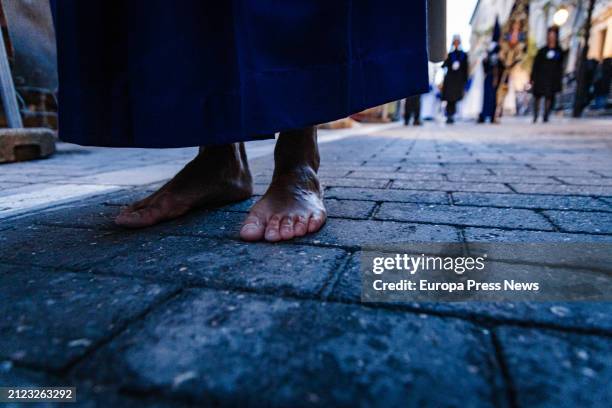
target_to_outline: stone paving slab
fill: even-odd
[[[36,173],[34,177],[31,173],[20,173],[8,172],[8,174],[2,174],[2,183],[0,183],[0,189],[10,188],[16,185],[30,184],[34,182],[38,183],[45,182],[51,182],[63,179],[65,176],[60,175],[56,175],[41,173]]]
[[[390,188],[399,189],[426,190],[442,191],[453,192],[457,191],[476,192],[509,193],[513,191],[506,185],[499,183],[469,183],[447,182],[415,181],[409,181],[398,180],[393,181]]]
[[[583,177],[563,176],[559,176],[558,179],[565,183],[573,185],[581,185],[602,186],[612,186],[612,178],[594,177]]]
[[[484,193],[468,193],[456,192],[452,194],[453,204],[458,205],[512,208],[537,209],[569,210],[592,211],[605,211],[612,212],[612,205],[591,197],[575,196],[542,195],[528,194],[506,194]]]
[[[529,210],[480,207],[468,207],[433,205],[423,205],[403,203],[383,203],[375,215],[375,219],[399,221],[472,226],[482,226],[501,227],[519,229],[535,229],[552,231],[553,227],[545,218],[535,212]]]
[[[545,406],[602,407],[608,405],[612,397],[612,368],[610,364],[612,357],[612,339],[603,337],[562,333],[553,331],[529,330],[507,327],[501,327],[495,331],[512,385],[515,402],[520,406]]]
[[[329,304],[209,291],[191,291],[141,323],[132,327],[76,370],[76,377],[93,377],[98,383],[119,382],[124,388],[142,391],[156,389],[162,393],[215,405],[265,405],[284,406],[307,405],[335,406],[342,405],[395,406],[407,404],[436,406],[445,405],[468,405],[477,406],[504,405],[504,395],[499,393],[501,378],[496,362],[488,357],[493,354],[493,346],[487,332],[463,321],[392,313],[356,306]],[[446,375],[431,375],[440,370]]]
[[[346,252],[339,249],[314,247],[301,245],[285,245],[249,244],[237,241],[223,241],[192,237],[170,237],[127,247],[102,264],[97,264],[92,267],[94,272],[143,278],[156,281],[163,281],[225,289],[236,289],[269,293],[280,295],[308,296],[313,297],[317,295],[340,267],[347,256]]]
[[[430,173],[421,173],[387,172],[354,171],[345,177],[352,178],[372,178],[389,179],[407,181],[448,181],[446,177],[442,174]]]
[[[360,188],[338,187],[331,187],[325,191],[325,197],[330,198],[348,200],[368,200],[382,202],[426,203],[427,204],[449,204],[448,194],[444,192],[409,190],[374,189]]]
[[[38,268],[0,265],[0,295],[3,317],[0,323],[0,360],[9,359],[17,363],[40,368],[59,370],[95,348],[97,344],[123,328],[126,324],[175,292],[177,285],[149,283],[138,280],[77,274],[59,271],[51,271]]]
[[[576,169],[574,165],[562,168],[535,168],[531,167],[529,168],[525,167],[517,168],[504,168],[487,165],[493,174],[500,176],[517,177],[523,177],[524,181],[518,183],[530,184],[524,182],[532,177],[556,178],[569,176],[580,177],[594,177],[598,176],[590,170],[584,170]],[[547,183],[537,183],[540,184],[549,184]]]
[[[107,261],[128,246],[136,247],[161,239],[158,235],[132,231],[103,231],[80,228],[61,228],[49,226],[29,225],[25,226],[20,225],[15,229],[5,230],[0,236],[0,262],[23,265],[27,265],[76,270],[89,270],[92,266],[102,262]]]
[[[366,173],[372,172],[379,173],[389,172],[392,173],[401,171],[399,165],[394,165],[384,166],[372,164],[368,164],[367,162],[358,165],[348,166],[341,166],[333,163],[334,168],[348,170],[350,173],[358,171]],[[322,168],[324,165],[322,163]]]
[[[361,219],[365,220],[369,218],[374,211],[376,203],[370,201],[348,200],[326,199],[325,203],[329,218],[331,217],[350,219]]]
[[[608,302],[480,302],[473,301],[465,302],[442,302],[412,302],[396,303],[387,306],[419,313],[434,313],[448,316],[452,316],[479,321],[507,322],[521,322],[522,324],[554,326],[562,328],[577,330],[595,330],[612,335],[612,303]],[[339,275],[327,295],[329,300],[345,302],[361,303],[362,283],[360,265],[360,253],[356,252],[351,258]]]
[[[505,230],[492,228],[480,228],[468,227],[463,230],[463,234],[467,242],[480,242],[521,243],[564,242],[587,243],[607,243],[612,242],[612,235],[596,235],[573,233],[566,233],[543,231],[509,230]]]
[[[196,236],[169,237],[167,233],[161,234],[162,226],[148,234],[120,231],[99,231],[41,226],[30,229],[27,234],[12,234],[13,238],[4,236],[0,240],[0,261],[22,264],[26,269],[32,265],[123,276],[191,285],[201,285],[228,289],[233,288],[304,296],[317,294],[346,257],[346,253],[339,249],[294,245],[249,244],[233,240],[223,241],[200,238]],[[40,241],[42,238],[50,241],[45,247],[27,247],[24,243]],[[217,236],[222,238],[226,235],[221,233]]]
[[[72,179],[76,183],[106,185],[123,185],[132,186],[152,183],[168,179],[178,172],[183,166],[179,163],[174,163],[170,164],[163,164],[147,166],[143,166],[124,170],[118,170]]]
[[[541,176],[530,176],[530,177],[511,175],[456,175],[452,172],[449,172],[447,176],[449,181],[453,182],[468,183],[513,183],[511,182],[522,183],[547,184],[561,184],[561,182],[551,177]]]
[[[5,189],[13,188],[16,187],[21,186],[25,183],[17,182],[7,181],[9,180],[0,182],[0,189],[4,190]]]
[[[600,212],[588,213],[572,211],[545,211],[544,214],[549,217],[549,219],[563,231],[574,232],[580,232],[596,234],[603,233],[612,234],[612,213],[606,213]]]
[[[72,202],[77,199],[81,199],[97,195],[102,195],[112,191],[118,190],[118,186],[83,185],[71,184],[63,184],[65,185],[50,186],[42,189],[38,186],[26,186],[17,191],[13,190],[10,195],[0,196],[0,219],[48,207],[48,203],[51,201],[57,204]]]
[[[414,172],[423,173],[436,173],[445,174],[445,167],[438,163],[424,164],[419,164],[408,162],[402,162],[397,172],[404,173],[416,173]],[[491,174],[485,169],[475,169],[480,174]],[[363,169],[369,168],[367,162],[363,167]]]
[[[384,179],[377,179],[373,178],[365,179],[361,178],[357,179],[345,178],[328,178],[322,178],[320,179],[322,187],[348,187],[371,188],[384,188],[391,182],[391,177]]]
[[[325,228],[318,233],[298,239],[296,242],[301,242],[354,248],[369,245],[379,245],[395,243],[424,242],[459,242],[459,232],[455,227],[440,225],[430,225],[403,223],[384,221],[360,221],[340,219],[328,219]]]
[[[612,197],[612,187],[602,186],[587,186],[565,185],[533,184],[526,184],[510,183],[509,186],[518,193],[529,194],[544,194],[567,195],[601,196],[608,197]]]

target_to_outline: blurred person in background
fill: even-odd
[[[558,27],[553,26],[548,29],[547,34],[547,44],[538,51],[532,68],[531,77],[532,91],[534,99],[534,113],[533,122],[536,123],[538,119],[542,99],[544,99],[544,110],[543,121],[548,122],[550,113],[554,107],[556,94],[561,91],[562,87],[563,68],[565,53],[561,48],[558,41]]]
[[[604,109],[607,107],[608,99],[610,95],[610,91],[612,79],[612,58],[606,58],[597,66],[593,80],[593,94],[595,99],[594,108],[597,109]]]
[[[467,53],[461,50],[461,39],[459,35],[455,35],[453,38],[451,51],[443,64],[443,68],[447,69],[443,84],[442,95],[442,100],[446,101],[446,113],[447,119],[446,123],[450,124],[454,123],[454,116],[456,112],[456,104],[463,98],[468,78],[469,61]]]
[[[420,119],[421,113],[421,95],[416,95],[406,98],[405,104],[404,121],[404,125],[408,126],[412,117],[413,120],[413,126],[421,126],[422,124]]]
[[[497,19],[496,19],[493,32],[493,36],[486,55],[482,62],[485,76],[484,82],[483,103],[482,110],[478,119],[478,123],[484,123],[487,119],[492,123],[497,123],[495,118],[496,106],[496,96],[501,77],[503,70],[503,65],[499,57],[500,45],[499,47],[500,31],[500,27]]]
[[[524,60],[527,50],[527,33],[525,30],[526,22],[520,17],[510,21],[509,27],[509,31],[505,33],[500,44],[499,57],[503,67],[497,90],[496,101],[495,122],[499,122],[504,112],[504,102],[510,90],[510,81],[512,72],[515,67]]]

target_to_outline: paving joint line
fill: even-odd
[[[347,269],[350,262],[355,253],[356,252],[350,252],[340,261],[339,261],[335,268],[331,272],[329,277],[324,283],[321,288],[317,293],[318,297],[320,297],[323,301],[327,301],[334,291],[337,284]]]
[[[41,365],[21,362],[9,359],[14,366],[39,371],[59,377],[70,377],[70,371],[78,364],[83,361],[110,342],[119,336],[133,324],[143,319],[159,306],[178,296],[184,290],[180,286],[175,290],[170,292],[164,297],[153,302],[140,312],[131,318],[126,320],[120,325],[113,329],[106,335],[94,342],[91,346],[84,350],[82,354],[74,357],[59,368],[46,367]]]
[[[500,340],[497,335],[495,327],[490,330],[490,338],[494,351],[494,357],[501,374],[504,385],[504,391],[507,402],[510,408],[516,408],[519,406],[517,398],[517,391],[511,374],[505,358],[503,354],[503,347]]]
[[[89,348],[82,354],[66,364],[61,371],[62,374],[68,376],[74,367],[76,367],[80,362],[85,360],[89,357],[121,335],[133,325],[144,320],[157,309],[179,297],[185,289],[179,285],[174,291],[170,291],[167,295],[150,304],[142,311],[126,321],[115,329],[110,332],[107,336],[102,338]]]

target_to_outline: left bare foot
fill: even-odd
[[[242,143],[202,148],[197,156],[170,181],[150,196],[121,210],[115,221],[118,225],[128,228],[141,228],[151,226],[161,222],[179,217],[196,208],[210,206],[218,206],[229,203],[244,200],[250,197],[252,193],[252,181],[243,144]]]
[[[243,225],[240,232],[241,238],[247,241],[258,241],[264,239],[271,242],[288,240],[318,231],[324,224],[326,220],[326,212],[323,201],[323,196],[316,172],[319,164],[319,156],[316,141],[316,128],[308,128],[297,131],[281,133],[275,149],[275,169],[272,182],[265,194],[252,208]]]

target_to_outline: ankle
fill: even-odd
[[[220,173],[224,176],[231,177],[237,177],[247,179],[250,183],[251,177],[246,152],[243,143],[234,143],[230,144],[217,146],[200,147],[198,155],[194,161],[203,167],[206,172]]]
[[[209,146],[199,146],[198,159],[206,159],[207,161],[226,162],[237,162],[242,160],[241,143],[230,143],[232,144]]]
[[[317,142],[317,131],[316,127],[308,127],[306,128],[283,132],[280,134],[275,147],[274,157],[275,161],[275,169],[282,173],[287,173],[296,170],[298,171],[305,166],[309,167],[316,173],[319,167],[320,159]]]
[[[305,190],[310,191],[321,192],[321,186],[316,171],[308,164],[304,164],[300,165],[296,165],[290,168],[288,166],[281,169],[275,168],[272,179],[272,185],[279,186],[297,186]]]

